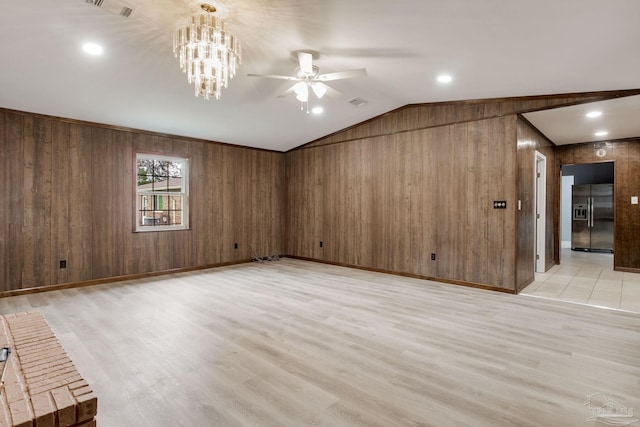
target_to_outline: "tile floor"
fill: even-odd
[[[525,288],[520,294],[524,295],[547,298],[636,312],[640,312],[640,274],[613,271],[613,254],[592,253],[571,251],[570,249],[561,249],[561,263],[553,267],[543,274],[536,273],[534,282]]]

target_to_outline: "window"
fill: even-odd
[[[188,229],[188,160],[183,158],[137,153],[136,160],[136,231],[158,231],[182,229]]]

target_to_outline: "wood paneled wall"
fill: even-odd
[[[451,124],[493,118],[539,110],[607,99],[620,96],[626,96],[639,94],[640,90],[634,90],[584,93],[507,98],[409,105],[377,117],[367,122],[357,125],[307,144],[303,147],[319,146],[410,131]]]
[[[255,255],[285,254],[325,261],[515,291],[531,277],[529,219],[517,213],[517,200],[529,201],[527,177],[531,150],[517,150],[519,137],[536,138],[518,119],[516,113],[628,95],[635,91],[580,94],[407,106],[283,154],[191,139],[109,127],[0,109],[0,215],[4,220],[0,228],[0,292],[11,290],[219,264],[250,259]],[[133,233],[133,160],[135,151],[155,152],[189,157],[191,166],[191,231]],[[635,207],[621,203],[638,192],[638,163],[640,159],[636,141],[614,144],[610,155],[616,158],[616,236],[616,267],[640,270],[640,224]],[[587,148],[562,147],[556,165],[586,161],[594,156]],[[549,177],[548,202],[557,192],[558,173]],[[547,230],[555,233],[555,242],[546,252],[557,259],[557,222]],[[538,139],[535,145],[551,160],[554,152]],[[507,200],[507,210],[492,209],[493,200]],[[61,259],[67,260],[67,269],[58,268]]]
[[[513,290],[515,281],[515,212],[513,202],[516,196],[516,116],[507,116],[402,133],[292,151],[287,154],[288,210],[286,253],[301,257]],[[508,200],[507,210],[493,209],[493,200]],[[436,261],[431,261],[431,253],[436,253]]]
[[[343,264],[481,285],[488,285],[516,292],[533,279],[534,270],[535,226],[532,207],[534,193],[533,180],[534,153],[536,148],[547,157],[547,223],[546,268],[558,262],[557,215],[554,204],[558,194],[559,176],[554,169],[555,148],[549,141],[518,117],[519,113],[637,94],[639,90],[427,104],[407,106],[315,141],[287,153],[287,220],[285,250],[291,255]],[[493,210],[493,200],[506,200],[508,209]],[[517,200],[523,200],[523,211],[517,212]],[[431,261],[430,253],[436,253],[437,261]],[[525,139],[529,145],[518,145]]]
[[[0,109],[0,216],[3,220],[0,231],[0,291],[209,265],[250,259],[253,255],[250,245],[261,255],[281,254],[284,154],[184,138],[160,136],[148,133],[121,130]],[[134,233],[134,156],[136,151],[153,152],[188,157],[190,161],[190,212],[191,230],[164,232]],[[67,269],[59,269],[59,260],[67,259]]]
[[[535,184],[534,180],[535,166],[535,152],[538,151],[546,157],[546,224],[545,269],[548,269],[556,263],[557,251],[554,241],[557,223],[554,219],[554,208],[559,184],[555,166],[555,146],[525,120],[519,117],[517,124],[518,199],[521,203],[521,209],[517,213],[517,291],[521,290],[534,280],[535,266],[535,248],[536,244],[535,225]]]
[[[640,196],[640,138],[623,141],[609,142],[605,145],[606,153],[602,158],[596,155],[597,148],[591,143],[563,146],[557,146],[556,151],[556,164],[555,173],[559,177],[561,165],[570,164],[583,164],[614,161],[614,208],[615,212],[614,249],[614,269],[623,271],[640,272],[640,205],[633,205],[629,202],[632,196]],[[556,232],[556,244],[559,244],[559,237]],[[559,211],[559,199],[556,207]]]

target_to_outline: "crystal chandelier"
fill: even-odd
[[[237,66],[241,63],[241,45],[238,39],[227,31],[225,23],[218,17],[212,14],[217,11],[214,6],[202,3],[201,7],[205,13],[198,13],[190,17],[188,24],[180,27],[174,32],[173,47],[174,56],[179,58],[180,67],[182,71],[187,73],[189,84],[194,84],[195,96],[203,95],[206,100],[211,96],[220,99],[222,87],[226,88],[229,80],[235,76]]]

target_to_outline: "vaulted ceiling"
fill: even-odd
[[[640,34],[640,2],[635,0],[563,0],[512,1],[504,0],[322,0],[209,0],[224,13],[229,28],[243,43],[242,65],[220,100],[196,98],[172,53],[172,32],[179,22],[199,10],[199,1],[187,0],[31,0],[0,3],[0,107],[107,124],[284,151],[407,104],[458,100],[640,88],[640,55],[636,55]],[[314,63],[324,73],[366,67],[368,76],[331,82],[331,86],[343,93],[342,97],[313,99],[311,105],[324,107],[323,114],[306,114],[294,96],[277,98],[291,84],[286,81],[247,77],[247,73],[294,74],[297,50],[315,51]],[[103,45],[103,55],[89,56],[81,48],[87,40]],[[453,76],[447,85],[435,80],[441,73]],[[348,102],[357,96],[368,103],[357,107]],[[124,6],[133,10],[129,18],[119,15]],[[628,131],[640,137],[640,127]]]

